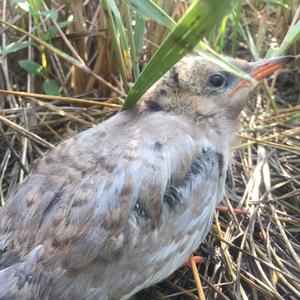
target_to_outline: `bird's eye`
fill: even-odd
[[[208,81],[210,85],[216,87],[220,87],[224,84],[225,80],[225,79],[222,75],[218,74],[214,74],[210,76]]]

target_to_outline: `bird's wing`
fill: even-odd
[[[113,122],[86,131],[60,145],[45,158],[41,162],[37,168],[20,187],[2,212],[1,231],[6,233],[13,232],[13,248],[25,250],[41,244],[45,247],[45,254],[66,269],[87,264],[96,258],[108,259],[119,251],[126,242],[126,235],[119,235],[126,230],[130,213],[137,203],[143,207],[143,212],[147,212],[150,226],[153,231],[161,223],[164,194],[168,188],[168,183],[179,184],[186,177],[194,159],[197,154],[197,145],[185,127],[177,123],[175,128],[171,128],[161,120],[160,134],[144,120],[139,126],[128,126],[126,130],[118,132],[120,124],[113,130]]]
[[[29,300],[33,299],[33,294],[35,299],[39,299],[48,300],[51,289],[46,287],[49,287],[50,278],[47,278],[43,272],[34,270],[39,259],[43,252],[43,246],[37,246],[24,258],[24,262],[19,262],[12,265],[4,269],[0,270],[0,300]]]

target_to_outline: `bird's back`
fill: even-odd
[[[125,294],[124,299],[141,289],[161,280],[177,269],[204,238],[209,228],[213,211],[222,194],[227,161],[214,145],[208,143],[203,132],[196,132],[189,120],[161,112],[150,114],[136,115],[131,112],[123,112],[94,128],[86,131],[64,142],[46,156],[10,199],[1,212],[0,266],[5,269],[0,272],[0,299],[10,299],[8,295],[16,293],[12,299],[33,299],[31,293],[35,293],[35,299],[86,299],[113,299]]]

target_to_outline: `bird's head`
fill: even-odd
[[[249,74],[258,81],[248,81],[238,77],[222,69],[218,66],[198,56],[187,56],[180,61],[157,82],[144,98],[143,105],[147,110],[160,110],[182,115],[199,122],[205,122],[211,118],[220,119],[225,119],[235,121],[247,102],[249,92],[256,86],[257,82],[278,70],[288,62],[292,60],[293,56],[284,56],[261,60],[257,62],[248,62],[244,60],[234,59],[230,58],[230,62]]]

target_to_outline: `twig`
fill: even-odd
[[[69,97],[56,96],[41,94],[36,93],[18,92],[20,91],[4,90],[0,89],[0,94],[13,95],[24,97],[30,97],[44,99],[57,101],[76,104],[92,106],[105,106],[120,109],[122,106],[117,104],[104,102],[100,102],[92,100],[80,99]]]
[[[197,268],[194,258],[193,253],[190,257],[190,262],[193,274],[197,289],[198,293],[199,300],[206,300],[203,289],[200,278]]]
[[[43,139],[37,135],[29,131],[17,124],[11,121],[4,117],[5,116],[0,115],[0,121],[7,125],[8,126],[12,129],[17,132],[23,136],[28,138],[37,143],[45,147],[45,148],[52,149],[56,147]]]

